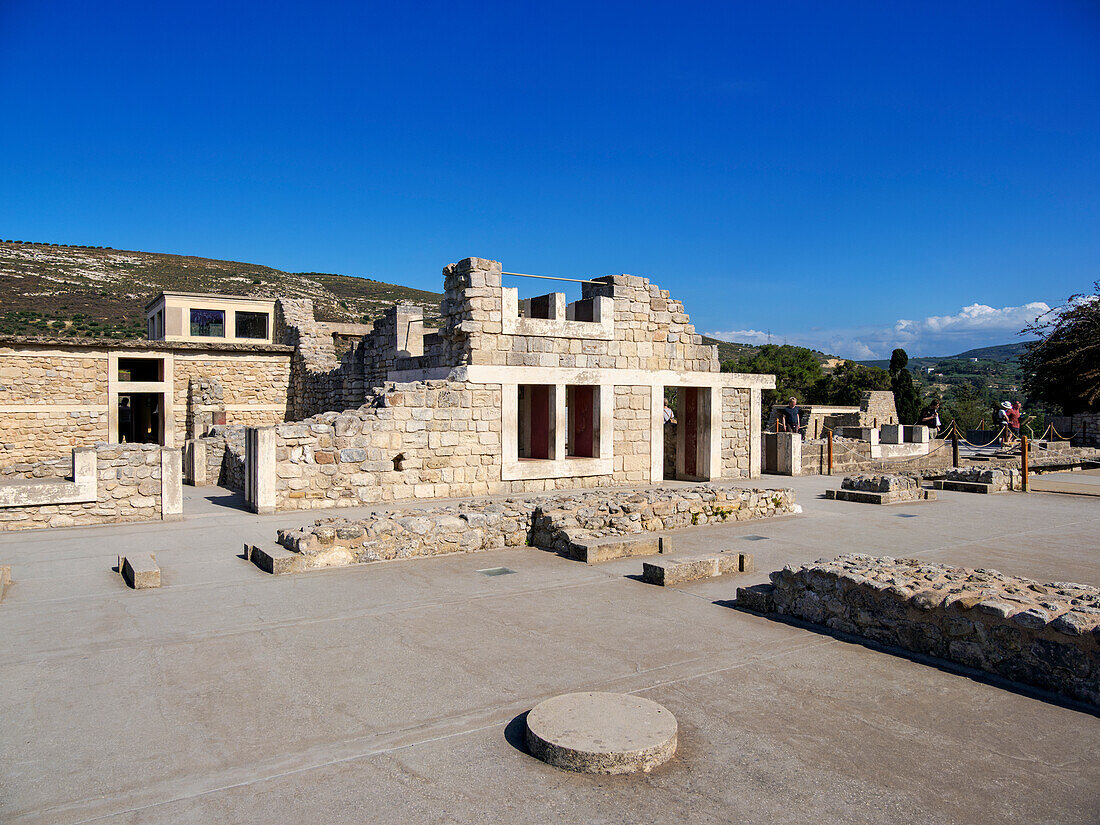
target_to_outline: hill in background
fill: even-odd
[[[118,250],[108,248],[0,241],[0,334],[133,338],[145,338],[144,304],[161,291],[203,292],[265,298],[284,297],[313,299],[316,315],[320,320],[348,322],[370,321],[380,316],[388,306],[400,300],[424,307],[426,318],[437,318],[442,295],[363,278],[326,273],[290,273],[260,265],[176,255]]]

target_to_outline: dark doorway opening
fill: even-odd
[[[118,405],[118,441],[126,443],[147,443],[164,444],[163,419],[163,393],[128,393],[119,395]]]
[[[567,457],[596,457],[596,416],[595,387],[588,385],[572,385],[567,387],[566,399],[568,420]]]

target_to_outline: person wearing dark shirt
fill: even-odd
[[[931,404],[922,411],[917,423],[920,425],[927,426],[932,432],[932,438],[936,435],[941,426],[939,411],[940,404],[939,400],[934,400]]]
[[[779,419],[782,430],[796,433],[800,432],[801,424],[801,411],[797,404],[797,400],[794,396],[789,399],[788,405],[780,410]]]

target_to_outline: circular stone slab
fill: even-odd
[[[526,741],[530,754],[560,769],[595,774],[623,774],[649,771],[670,759],[677,748],[677,723],[670,711],[655,702],[632,695],[598,692],[581,692],[561,695],[544,701],[530,711],[527,718]]]

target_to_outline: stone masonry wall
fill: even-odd
[[[189,384],[204,380],[222,385],[221,403],[226,409],[227,423],[250,426],[268,426],[286,420],[290,377],[291,358],[287,356],[250,357],[246,356],[220,357],[187,354],[174,356],[174,399],[176,407],[176,444],[183,444],[187,437],[188,418],[193,414],[189,400]]]
[[[0,350],[0,406],[66,405],[70,409],[52,409],[9,411],[0,416],[0,466],[66,456],[74,446],[88,445],[107,438],[106,386],[108,361],[104,353],[84,352],[69,354],[59,351],[31,355],[3,346]]]
[[[214,426],[209,435],[195,440],[206,445],[205,455],[207,464],[206,474],[207,484],[243,492],[245,484],[245,435],[246,427],[242,425]]]
[[[593,337],[563,337],[503,333],[501,263],[479,258],[469,258],[444,268],[445,297],[441,307],[444,325],[439,335],[447,342],[446,365],[480,364],[485,365],[631,369],[718,372],[717,349],[702,343],[680,301],[670,298],[669,292],[641,277],[626,275],[607,276],[582,285],[582,298],[609,297],[614,299],[614,340],[603,340]]]
[[[644,483],[649,481],[652,430],[651,417],[651,389],[646,386],[616,386],[614,392],[614,474],[612,482],[618,484]],[[568,486],[583,486],[575,480]]]
[[[340,413],[329,412],[298,422],[279,425],[276,429],[276,509],[305,509],[359,505],[363,503],[415,498],[487,495],[493,481],[500,482],[500,387],[439,382],[391,385],[374,393],[366,406]]]
[[[157,520],[162,517],[162,448],[157,445],[131,444],[96,444],[95,448],[97,463],[97,500],[93,502],[0,508],[0,532],[41,528]],[[51,467],[57,462],[49,462]]]
[[[1056,416],[1049,419],[1060,437],[1067,438],[1072,436],[1071,443],[1075,446],[1100,447],[1100,412],[1077,413],[1071,416]]]
[[[793,492],[785,489],[776,490],[740,489],[704,485],[690,488],[652,488],[645,490],[603,490],[567,496],[552,496],[539,499],[510,499],[499,502],[474,502],[458,507],[440,507],[393,513],[374,513],[363,519],[323,519],[310,526],[279,531],[279,544],[307,559],[306,567],[321,567],[531,545],[565,553],[574,542],[712,523],[760,518],[794,512]]]
[[[906,559],[850,554],[772,573],[772,589],[749,588],[738,591],[738,601],[753,609],[763,608],[918,653],[932,655],[1100,706],[1100,588],[1083,584],[1035,581],[984,569],[969,569]]]
[[[750,474],[749,460],[750,424],[751,407],[749,389],[727,388],[722,389],[722,478],[748,478]]]

